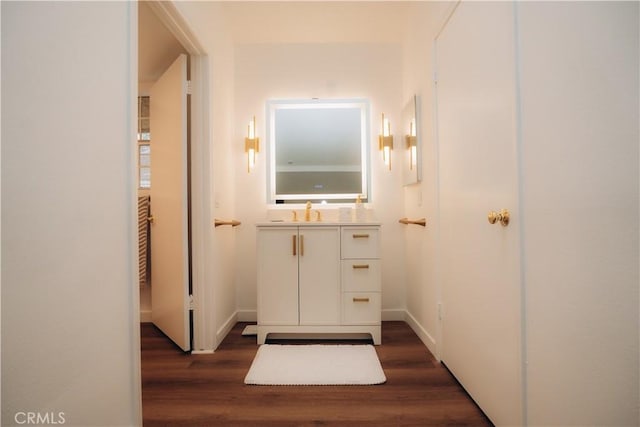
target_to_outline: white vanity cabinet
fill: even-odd
[[[268,223],[257,227],[257,297],[258,343],[263,344],[268,334],[367,334],[372,336],[375,344],[380,344],[381,292],[379,258],[379,225],[306,224],[286,225]]]

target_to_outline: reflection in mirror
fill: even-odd
[[[405,185],[413,184],[421,181],[421,147],[419,123],[419,99],[416,94],[405,106],[402,113],[403,137],[403,146],[404,151],[403,158],[403,176]]]
[[[268,102],[267,111],[269,162],[268,192],[271,203],[299,203],[310,200],[315,203],[328,202],[353,202],[358,195],[366,202],[368,197],[369,177],[367,168],[368,158],[368,102],[362,99],[348,100],[272,100]]]

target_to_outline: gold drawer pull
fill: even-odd
[[[353,267],[353,269],[369,269],[369,265],[367,264],[355,264],[351,267]]]
[[[353,302],[368,302],[371,300],[367,297],[368,298],[362,298],[354,297],[353,300]]]
[[[353,237],[354,239],[359,238],[369,238],[369,234],[353,234]]]

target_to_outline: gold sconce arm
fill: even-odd
[[[233,227],[235,227],[241,224],[241,222],[237,220],[225,220],[215,219],[214,222],[214,226],[216,227],[226,225],[230,225]]]
[[[426,225],[426,218],[417,219],[415,220],[411,220],[407,218],[401,218],[399,221],[399,223],[410,225],[409,224],[419,225],[425,227]]]

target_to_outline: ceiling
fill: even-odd
[[[186,51],[158,18],[149,5],[141,0],[138,4],[138,21],[139,25],[138,44],[138,79],[139,83],[145,83],[149,84],[155,82],[160,76],[176,58],[181,53],[186,53]],[[146,85],[142,84],[140,88],[144,91]]]
[[[411,2],[397,1],[352,1],[348,2],[332,1],[286,1],[282,2],[260,1],[255,2],[235,1],[228,1],[223,3],[225,13],[234,42],[242,44],[247,43],[401,43],[403,37]]]
[[[274,43],[401,43],[403,37],[411,2],[397,1],[353,1],[349,2],[333,1],[222,1],[221,3],[232,39],[235,44]],[[157,80],[162,73],[180,53],[187,52],[158,18],[146,1],[139,1],[139,47],[138,79],[142,90]]]

